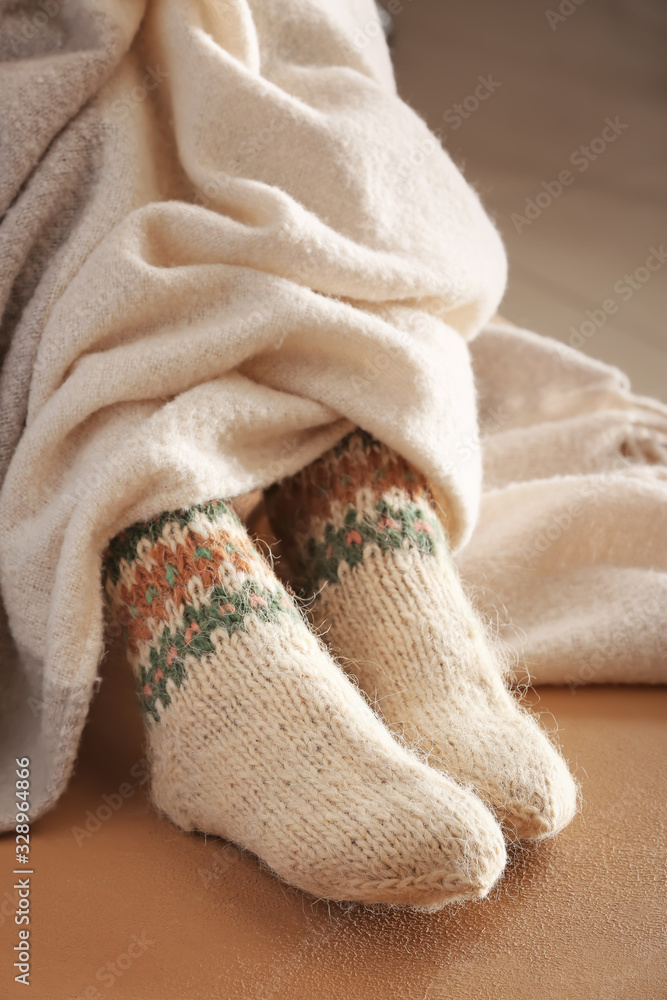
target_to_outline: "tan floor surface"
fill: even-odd
[[[565,752],[583,783],[583,812],[559,838],[528,856],[516,854],[501,885],[490,900],[433,915],[343,909],[310,899],[278,882],[251,857],[222,841],[182,833],[152,812],[145,799],[140,723],[128,667],[113,653],[87,729],[76,777],[58,808],[34,826],[32,849],[33,965],[29,997],[50,1000],[109,997],[113,1000],[237,1000],[455,1000],[489,998],[496,1000],[655,1000],[667,996],[667,964],[665,922],[665,783],[667,692],[663,689],[541,689],[538,707],[551,727],[557,724]],[[0,997],[22,996],[25,988],[12,985],[5,991],[17,929],[5,918],[0,939]],[[0,871],[10,873],[13,863],[12,839],[0,839]]]

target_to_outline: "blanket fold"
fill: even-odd
[[[484,474],[481,514],[470,544],[458,555],[461,572],[510,651],[517,676],[539,683],[567,683],[573,690],[582,684],[618,682],[653,683],[667,682],[667,406],[632,394],[624,374],[543,336],[505,326],[489,325],[471,345],[479,398]]]

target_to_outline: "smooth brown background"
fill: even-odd
[[[541,689],[534,699],[546,725],[558,728],[562,745],[583,785],[583,812],[557,840],[529,854],[515,852],[503,882],[490,900],[431,915],[343,908],[314,901],[278,882],[250,856],[219,840],[183,834],[150,810],[142,781],[141,725],[128,666],[114,653],[104,662],[104,679],[87,728],[75,779],[56,810],[35,824],[32,842],[32,983],[29,993],[12,982],[11,948],[18,938],[10,919],[3,920],[0,951],[0,996],[61,1000],[72,997],[108,997],[112,1000],[243,998],[255,1000],[460,1000],[477,997],[498,1000],[635,1000],[667,997],[665,914],[665,781],[667,692],[663,689]],[[0,897],[12,886],[13,840],[0,839]],[[107,968],[126,954],[134,935],[152,942],[125,970]],[[102,806],[100,828],[77,844],[75,834]],[[104,803],[126,783],[134,792],[114,813]]]

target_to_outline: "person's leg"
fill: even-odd
[[[221,835],[253,851],[284,879],[320,897],[436,907],[449,901],[485,895],[501,873],[505,859],[502,835],[490,812],[472,794],[430,768],[397,743],[311,631],[265,559],[254,548],[243,526],[227,503],[216,502],[135,525],[115,537],[105,554],[106,588],[115,618],[125,627],[128,656],[137,675],[147,720],[154,804],[182,828]]]
[[[397,454],[362,431],[355,431],[319,460],[266,492],[269,518],[300,583],[314,598],[314,615],[334,653],[348,662],[363,690],[376,700],[385,719],[431,754],[430,763],[469,783],[495,811],[510,837],[537,839],[554,834],[571,820],[576,810],[576,787],[565,764],[535,720],[509,693],[482,625],[465,594],[438,513],[425,479]]]

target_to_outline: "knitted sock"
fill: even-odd
[[[231,509],[221,501],[136,524],[116,537],[105,554],[106,588],[115,617],[124,627],[129,658],[139,679],[141,701],[146,714],[154,804],[181,828],[221,835],[254,852],[283,879],[317,896],[371,903],[383,902],[435,908],[449,901],[486,895],[504,868],[505,852],[501,831],[490,813],[473,794],[433,770],[398,744],[312,632]]]
[[[511,837],[538,839],[555,834],[572,819],[576,809],[576,787],[564,762],[532,715],[522,709],[508,690],[481,623],[465,595],[426,480],[393,451],[357,430],[315,463],[267,491],[267,509],[274,531],[295,574],[294,583],[318,595],[313,607],[316,626],[325,628],[331,649],[349,663],[363,690],[376,699],[387,722],[421,745],[435,765],[473,785],[480,797],[493,807]]]

